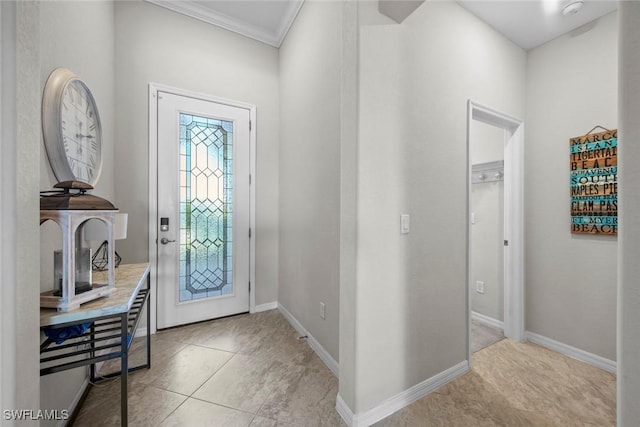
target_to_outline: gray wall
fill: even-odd
[[[357,225],[357,175],[358,131],[358,10],[359,6],[357,2],[342,2],[341,13],[341,87],[340,160],[340,273],[339,356],[339,398],[350,408],[355,408],[355,382],[356,370],[355,366],[356,350],[355,334],[356,326],[356,277],[357,263],[356,259],[357,243],[356,235]]]
[[[473,184],[471,210],[475,218],[475,223],[471,225],[471,273],[469,286],[470,290],[472,311],[499,321],[504,321],[504,180]],[[470,136],[470,154],[472,164],[476,164],[504,160],[504,130],[481,122],[472,121]],[[477,293],[476,288],[476,281],[484,281],[484,293]]]
[[[87,83],[96,101],[102,125],[103,141],[102,155],[103,164],[100,178],[92,193],[113,202],[115,197],[114,182],[114,39],[114,22],[113,3],[109,1],[80,2],[76,1],[60,1],[58,2],[44,2],[41,7],[40,18],[40,64],[41,94],[49,74],[55,69],[61,67],[68,68]],[[53,221],[42,225],[40,238],[41,246],[40,281],[41,291],[52,289],[53,275],[53,250],[62,248],[60,229]],[[51,190],[57,181],[50,166],[43,141],[40,145],[40,190]]]
[[[467,155],[466,132],[467,102],[469,98],[514,116],[524,116],[525,52],[453,2],[425,2],[399,26],[381,19],[370,2],[364,2],[359,6],[370,9],[361,13],[360,50],[358,185],[357,274],[355,313],[356,364],[354,412],[361,413],[391,397],[465,360],[467,355],[466,293]],[[404,235],[399,234],[399,216],[403,213],[411,214],[411,233]]]
[[[338,359],[339,322],[340,196],[340,2],[305,2],[280,49],[280,112],[281,118],[280,165],[279,279],[278,302],[290,311],[334,359]],[[320,302],[325,302],[326,316],[324,320],[320,318]]]
[[[621,208],[619,213],[621,224],[621,233],[619,237],[618,324],[618,361],[617,392],[618,426],[625,427],[636,426],[640,417],[640,361],[640,288],[638,278],[640,274],[640,214],[640,177],[638,166],[640,159],[640,123],[638,119],[640,115],[640,2],[619,2],[620,24],[619,97],[620,117],[620,149],[619,158],[621,174],[620,179],[620,194]]]
[[[103,165],[100,179],[92,193],[114,202],[114,80],[114,7],[112,1],[96,1],[94,2],[41,2],[40,7],[40,66],[39,73],[40,79],[39,92],[41,96],[47,77],[55,68],[62,67],[70,69],[86,82],[95,98],[100,116],[103,134]],[[48,409],[68,409],[79,397],[80,388],[86,377],[87,368],[80,368],[73,370],[42,377],[40,393],[41,407]],[[60,230],[54,223],[49,222],[41,227],[40,245],[41,259],[41,290],[52,289],[53,250],[61,248]],[[57,181],[49,165],[43,142],[40,142],[40,190],[49,190]],[[56,421],[43,421],[41,425],[55,425]]]
[[[610,236],[575,235],[570,233],[568,147],[570,137],[582,135],[598,124],[612,130],[618,127],[617,104],[617,19],[615,12],[528,52],[527,68],[527,112],[525,120],[525,146],[526,176],[525,181],[526,329],[530,331],[612,360],[616,358],[616,284],[617,238]]]
[[[39,319],[37,302],[39,295],[39,271],[34,266],[39,264],[38,240],[39,235],[38,222],[39,209],[38,186],[38,174],[33,171],[39,160],[39,129],[40,105],[38,57],[39,53],[39,17],[38,4],[33,2],[1,2],[0,7],[2,40],[1,53],[0,121],[1,135],[0,145],[2,152],[0,163],[2,204],[0,208],[0,268],[2,275],[0,322],[0,379],[0,401],[3,409],[40,409],[38,339]],[[3,425],[15,425],[38,426],[38,421],[15,422],[2,420]]]
[[[148,84],[152,82],[257,105],[257,168],[256,187],[257,195],[256,216],[256,305],[277,300],[278,226],[278,140],[279,136],[278,89],[278,50],[259,42],[145,2],[137,1],[115,2],[116,150],[117,163],[115,167],[116,205],[124,212],[129,213],[128,239],[118,242],[118,251],[126,262],[140,262],[148,260],[148,194],[149,188],[148,169]]]

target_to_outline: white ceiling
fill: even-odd
[[[510,1],[458,0],[459,4],[524,49],[531,49],[607,14],[617,9],[617,2],[613,0],[583,0],[583,6],[578,13],[568,16],[563,16],[561,12],[562,7],[572,1],[566,0],[514,0]]]
[[[458,0],[460,5],[481,19],[524,49],[530,49],[566,33],[617,9],[616,0],[583,0],[584,5],[576,15],[562,16],[560,8],[573,0]],[[244,35],[279,48],[296,16],[304,0],[146,0],[152,3]]]

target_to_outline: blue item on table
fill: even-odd
[[[44,330],[45,335],[52,340],[57,344],[62,344],[65,340],[73,338],[80,336],[91,326],[91,322],[75,325],[59,328],[48,328]]]

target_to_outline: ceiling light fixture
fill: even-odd
[[[583,6],[583,2],[582,0],[578,0],[576,1],[569,1],[562,9],[562,15],[565,16],[576,15]]]

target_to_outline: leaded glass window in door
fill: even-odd
[[[180,279],[179,302],[211,297],[217,297],[233,294],[232,223],[233,201],[233,122],[221,120],[180,113],[180,242],[179,275]]]

